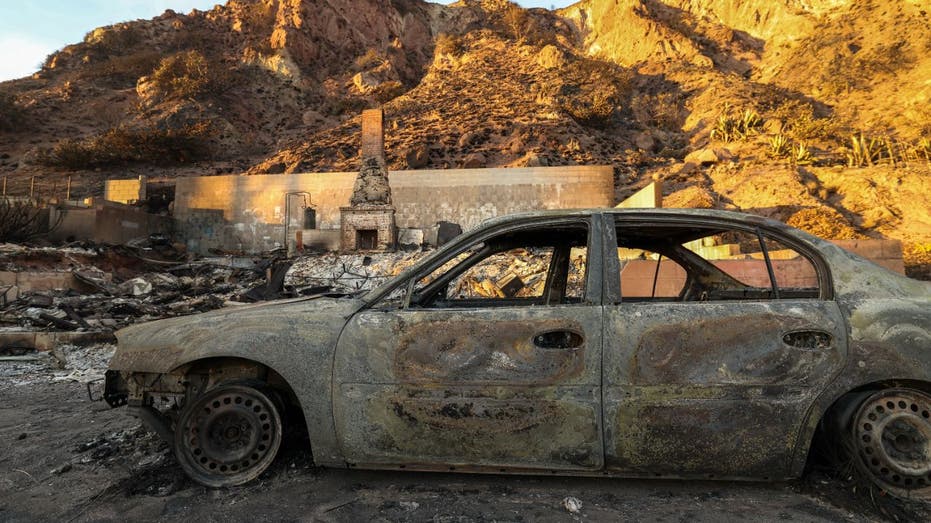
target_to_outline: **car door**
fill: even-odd
[[[605,319],[604,387],[606,462],[608,470],[644,475],[755,478],[787,477],[805,415],[824,386],[841,370],[846,356],[846,330],[837,304],[831,299],[829,276],[812,251],[777,244],[759,231],[725,223],[682,222],[669,224],[658,218],[649,223],[619,220],[616,228],[618,251],[606,254],[607,285]]]
[[[603,466],[600,379],[602,324],[600,261],[587,256],[592,250],[589,218],[533,224],[487,236],[452,253],[449,261],[412,278],[401,307],[392,306],[390,298],[356,314],[348,323],[338,343],[334,371],[335,384],[334,407],[337,432],[347,462],[362,467],[401,466],[411,468],[597,470]]]

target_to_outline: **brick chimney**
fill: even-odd
[[[361,167],[355,183],[349,207],[341,207],[341,250],[346,251],[384,251],[394,249],[396,241],[395,209],[392,204],[384,144],[384,111],[380,109],[362,111]]]

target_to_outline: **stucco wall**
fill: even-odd
[[[458,222],[464,229],[473,228],[486,219],[517,212],[544,209],[602,207],[613,206],[613,169],[609,166],[571,166],[563,167],[503,169],[393,171],[389,175],[398,228],[428,228],[440,221]],[[311,204],[317,209],[317,229],[339,229],[339,208],[348,204],[357,173],[305,173],[301,174],[246,176],[239,175],[184,178],[177,180],[174,209],[177,230],[192,250],[203,252],[211,248],[251,251],[262,251],[282,244],[286,193],[304,191],[310,193]],[[290,229],[296,230],[303,223],[299,197],[293,197]]]

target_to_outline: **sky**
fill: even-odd
[[[215,0],[0,0],[0,81],[23,77],[34,73],[49,54],[69,44],[80,42],[86,33],[98,27],[135,19],[148,19],[159,15],[168,8],[186,14],[192,9],[208,10],[221,1]],[[571,4],[573,0],[517,0],[523,7],[561,7]]]

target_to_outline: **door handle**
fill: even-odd
[[[805,330],[786,333],[783,337],[783,343],[794,348],[807,349],[823,349],[831,347],[833,339],[830,333],[817,330]]]
[[[584,339],[582,335],[573,331],[565,330],[556,330],[540,333],[534,336],[533,343],[536,347],[543,349],[550,349],[573,350],[580,348],[584,344]]]

